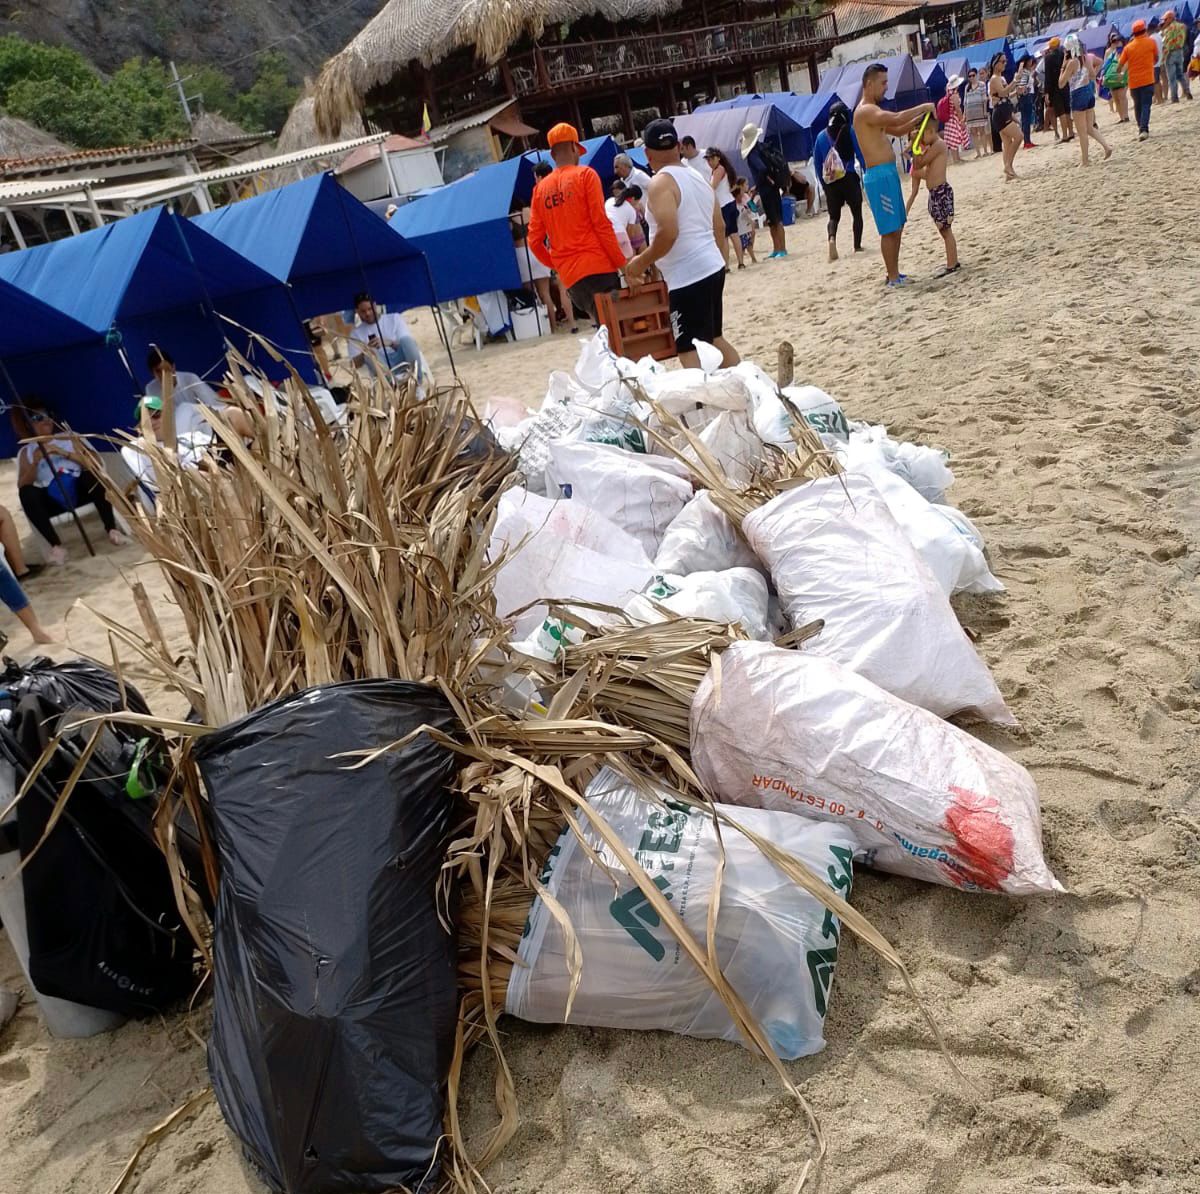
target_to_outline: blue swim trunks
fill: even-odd
[[[864,173],[864,187],[878,232],[881,236],[900,231],[906,223],[906,213],[900,177],[894,162],[870,166]]]

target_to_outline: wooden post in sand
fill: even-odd
[[[777,388],[782,390],[791,385],[794,379],[794,347],[789,341],[782,341],[778,347],[777,362]]]
[[[163,442],[170,451],[177,451],[177,441],[175,420],[174,377],[173,370],[169,367],[164,369],[161,381],[162,419]]]

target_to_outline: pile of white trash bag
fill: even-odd
[[[778,387],[753,363],[719,369],[719,353],[700,345],[701,369],[669,371],[649,358],[635,363],[613,355],[603,330],[584,345],[574,372],[553,374],[541,409],[494,432],[517,457],[525,485],[502,496],[490,551],[506,554],[496,582],[497,613],[512,620],[515,651],[550,663],[585,633],[570,620],[647,623],[688,616],[740,626],[748,638],[725,651],[696,696],[692,712],[692,762],[707,790],[734,821],[752,809],[755,831],[791,851],[846,896],[852,863],[974,892],[1047,895],[1062,890],[1043,858],[1038,790],[1026,769],[946,719],[1013,728],[1017,723],[950,604],[950,595],[1001,593],[977,529],[944,498],[954,480],[944,452],[891,439],[884,427],[849,422],[838,401],[815,386]],[[610,873],[573,848],[567,833],[546,882],[556,910],[535,903],[509,997],[509,1011],[528,1019],[558,1021],[565,1016],[570,982],[557,910],[565,910],[583,942],[585,968],[570,1021],[733,1038],[732,1024],[691,963],[655,928],[657,915],[602,842],[593,842]],[[767,1035],[783,1057],[817,1051],[837,949],[838,920],[789,884],[753,849],[727,869],[717,928],[719,958],[745,968],[733,985],[771,1024]],[[607,774],[587,794],[628,837],[639,861],[664,892],[682,880],[681,864],[699,896],[684,918],[701,942],[715,862],[711,821],[684,807],[659,813]],[[767,453],[794,450],[793,419],[805,420],[843,467],[843,474],[794,485],[737,524],[696,480],[716,462],[734,490],[748,482]],[[705,467],[688,468],[689,437],[664,450],[663,409],[705,446]],[[778,965],[783,957],[809,959],[796,975]],[[525,689],[525,711],[540,709],[532,684]],[[777,908],[759,896],[787,887]],[[831,850],[846,863],[813,863]]]

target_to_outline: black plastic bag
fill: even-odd
[[[147,710],[141,695],[104,668],[80,660],[59,664],[40,658],[24,669],[8,661],[0,682],[8,717],[0,733],[0,753],[13,767],[17,788],[22,786],[52,740],[61,739],[16,810],[15,835],[5,834],[5,848],[20,848],[29,944],[29,977],[39,993],[127,1015],[148,1014],[184,998],[194,990],[193,945],[179,915],[167,864],[154,837],[155,792],[133,799],[125,786],[139,738],[117,725],[98,728],[91,714]],[[56,824],[49,828],[59,797],[95,735],[97,739]]]
[[[423,735],[353,771],[356,759],[335,756],[387,746],[426,724],[452,733],[457,724],[446,700],[431,686],[396,681],[366,680],[315,688],[272,704],[201,740],[196,754],[213,809],[221,873],[215,927],[215,993],[209,1067],[218,1103],[250,1159],[272,1188],[294,1194],[341,1191],[430,1190],[437,1183],[444,1097],[457,1017],[455,941],[437,917],[436,885],[454,812],[449,786],[457,766],[454,753]]]

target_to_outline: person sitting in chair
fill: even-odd
[[[419,347],[402,315],[393,312],[379,313],[369,293],[362,293],[355,297],[355,309],[360,322],[351,333],[351,340],[362,347],[352,358],[352,363],[356,368],[364,365],[369,357],[383,364],[387,372],[394,373],[403,365],[419,375],[421,356]]]
[[[174,358],[167,350],[151,345],[147,358],[147,367],[153,378],[144,389],[147,397],[162,397],[163,380],[167,377],[171,377],[176,434],[183,436],[208,427],[198,408],[202,405],[214,408],[221,408],[222,402],[217,393],[197,374],[176,369]]]
[[[103,485],[88,468],[82,447],[74,435],[59,426],[47,404],[38,397],[27,397],[11,412],[17,440],[37,440],[22,446],[17,456],[18,492],[21,505],[32,527],[50,545],[49,561],[57,566],[66,562],[66,552],[52,523],[54,517],[90,503],[94,504],[110,541],[117,547],[127,542],[117,529],[113,509],[106,496]]]

